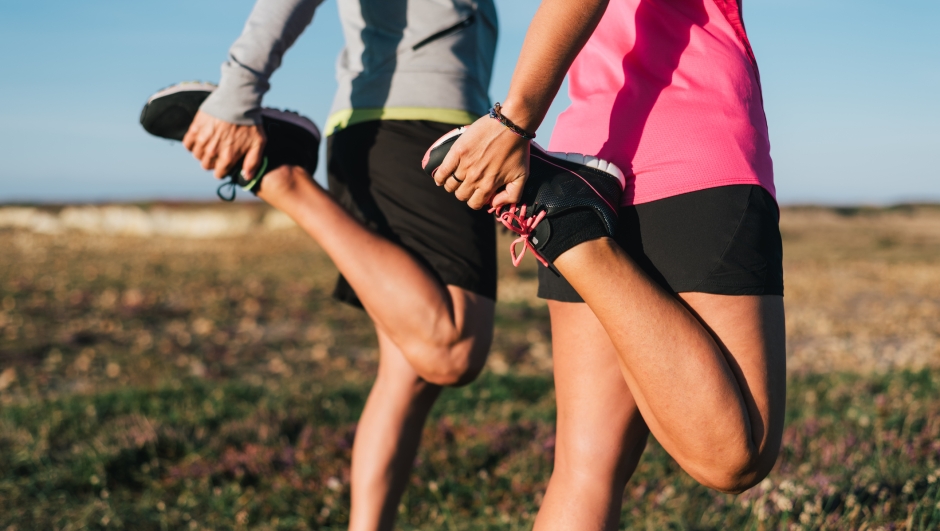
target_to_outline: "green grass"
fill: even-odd
[[[76,233],[48,236],[0,230],[0,497],[0,531],[107,529],[344,529],[348,518],[350,450],[358,417],[376,370],[375,334],[364,313],[328,300],[336,272],[321,251],[298,231],[275,231],[231,239],[197,240],[84,236]],[[735,498],[699,486],[652,440],[624,495],[623,529],[940,529],[940,371],[813,372],[812,356],[825,356],[854,371],[853,344],[888,362],[916,351],[926,360],[937,343],[936,248],[913,229],[868,232],[864,215],[822,228],[810,217],[791,221],[787,242],[791,364],[784,446],[777,466],[762,484]],[[532,263],[517,271],[503,263],[491,367],[471,386],[445,392],[434,409],[399,516],[401,530],[530,529],[551,472],[554,447],[554,399],[546,306],[534,298]],[[876,241],[883,236],[896,243],[884,248]],[[856,236],[834,238],[838,228]],[[859,266],[853,277],[843,268]]]
[[[348,461],[356,421],[368,389],[365,385],[314,386],[310,385],[267,386],[191,379],[157,389],[124,389],[5,407],[0,414],[0,528],[33,529],[294,529],[343,528],[348,515]],[[697,485],[652,441],[624,496],[623,523],[629,529],[773,529],[786,527],[843,529],[892,524],[904,529],[933,529],[940,525],[940,484],[937,480],[940,449],[940,373],[926,371],[864,377],[844,374],[792,378],[784,449],[776,469],[764,483],[739,497],[719,494]],[[399,509],[402,529],[518,529],[530,527],[549,476],[554,446],[552,381],[547,377],[489,376],[469,387],[446,392],[432,414],[412,482]]]

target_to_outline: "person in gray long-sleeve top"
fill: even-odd
[[[338,88],[326,126],[329,192],[320,187],[303,167],[282,166],[263,174],[257,196],[291,216],[328,253],[341,273],[334,296],[345,302],[363,307],[376,324],[380,355],[378,375],[359,422],[352,457],[350,529],[391,529],[416,453],[425,419],[442,387],[470,383],[482,370],[491,344],[496,283],[495,227],[491,214],[472,210],[449,194],[422,171],[421,162],[426,149],[442,135],[485,114],[497,32],[495,8],[491,0],[337,0],[346,44],[337,62]],[[258,0],[239,39],[231,47],[218,88],[205,100],[184,139],[184,146],[220,178],[241,159],[247,179],[258,171],[266,139],[260,124],[261,100],[284,54],[310,22],[320,0]]]

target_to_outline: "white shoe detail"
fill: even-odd
[[[217,87],[216,85],[208,82],[190,81],[192,82],[183,82],[163,89],[152,95],[148,100],[148,104],[156,99],[181,92],[198,91],[213,92]]]
[[[626,184],[625,178],[621,170],[614,164],[598,157],[576,153],[554,152],[550,152],[543,149],[533,142],[533,146],[539,149],[548,155],[554,158],[590,167],[606,173],[618,179],[621,185],[621,188],[625,188]]]
[[[438,139],[428,150],[428,152],[439,146],[448,140],[465,132],[467,126],[461,126],[461,127],[454,129]]]

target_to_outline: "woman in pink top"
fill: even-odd
[[[642,453],[650,432],[690,475],[711,488],[738,493],[758,483],[772,469],[780,448],[785,402],[785,343],[782,254],[767,131],[757,66],[742,23],[739,4],[733,0],[608,0],[553,0],[543,1],[530,27],[504,104],[470,126],[438,140],[425,157],[425,166],[438,183],[477,209],[492,204],[498,216],[542,262],[539,294],[550,302],[558,411],[555,467],[535,529],[617,529],[623,489]],[[558,119],[549,153],[529,141],[568,71],[572,104]]]

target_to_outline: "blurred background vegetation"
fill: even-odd
[[[255,202],[231,206],[153,204],[106,207],[0,207],[0,529],[344,529],[348,514],[349,455],[358,417],[376,369],[375,337],[365,314],[328,298],[337,272],[323,252],[287,219]],[[623,527],[631,529],[936,529],[940,523],[940,207],[910,205],[886,209],[785,208],[781,216],[785,248],[789,397],[784,449],[776,468],[762,484],[739,496],[719,494],[697,485],[652,441],[624,496]],[[514,270],[502,252],[497,329],[488,369],[474,385],[444,392],[427,427],[412,482],[399,508],[401,529],[523,529],[530,528],[551,472],[554,446],[554,404],[549,323],[545,303],[535,297],[535,271],[531,261]]]

